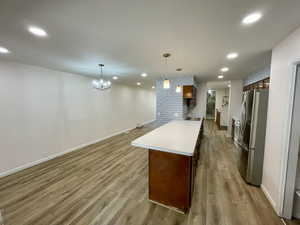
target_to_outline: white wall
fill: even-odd
[[[222,104],[223,98],[225,95],[225,89],[216,89],[216,109],[220,111],[222,110]]]
[[[231,136],[232,124],[232,118],[235,117],[239,118],[242,104],[242,99],[243,85],[243,81],[241,80],[232,80],[231,83],[231,85],[229,93],[229,98],[228,117],[228,124],[227,135],[230,136]]]
[[[112,90],[102,92],[91,89],[91,78],[22,64],[0,61],[0,154],[0,174],[4,175],[11,170],[31,163],[95,141],[130,128],[134,128],[137,124],[155,120],[155,93],[150,90],[122,85],[113,84]]]
[[[200,83],[196,84],[197,90],[196,105],[194,109],[192,111],[192,116],[194,117],[198,117],[205,118],[206,114],[206,108],[207,96],[207,92],[208,88],[207,87],[207,83],[205,82]]]
[[[223,100],[224,96],[228,96],[229,98],[229,90],[228,88],[224,88],[222,89],[216,89],[216,111],[217,109],[220,113],[221,111],[220,124],[222,126],[228,126],[228,105],[226,106],[224,105],[223,107]]]
[[[285,148],[287,141],[287,136],[289,129],[288,125],[289,109],[291,102],[289,97],[291,93],[292,83],[292,63],[300,60],[300,29],[298,29],[290,35],[273,49],[272,55],[271,72],[270,83],[269,102],[268,115],[266,139],[264,163],[262,187],[276,210],[279,214],[282,200],[280,196],[283,183],[281,178],[284,170],[283,166],[284,160],[283,156],[287,149]]]

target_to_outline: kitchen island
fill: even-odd
[[[190,208],[194,185],[194,179],[196,171],[197,161],[199,157],[199,147],[203,129],[202,128],[202,119],[199,121],[187,121],[183,120],[173,121],[160,127],[137,139],[132,142],[133,146],[144,148],[149,150],[148,167],[149,165],[149,200],[153,202],[184,213]]]

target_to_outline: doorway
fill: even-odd
[[[300,64],[298,64],[296,68],[296,74],[294,90],[294,94],[292,114],[290,132],[290,137],[287,168],[286,179],[284,193],[283,207],[282,212],[282,216],[286,218],[296,217],[300,220],[300,169],[299,150],[300,144],[299,146],[300,138],[300,121],[299,117],[300,113]]]
[[[207,94],[207,98],[206,115],[206,119],[213,119],[215,118],[215,114],[216,98],[216,91],[214,90],[208,90]]]

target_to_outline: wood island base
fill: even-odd
[[[192,156],[189,156],[154,150],[149,149],[149,200],[151,201],[183,213],[187,212],[191,205],[191,200],[193,188],[193,175],[195,171],[194,161]]]

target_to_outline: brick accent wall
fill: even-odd
[[[187,107],[183,100],[183,93],[176,93],[176,89],[177,85],[183,86],[184,85],[194,85],[194,77],[182,77],[170,79],[170,89],[163,89],[163,80],[157,80],[156,83],[156,121],[160,124],[164,124],[172,120],[181,119],[185,119],[188,112]]]

